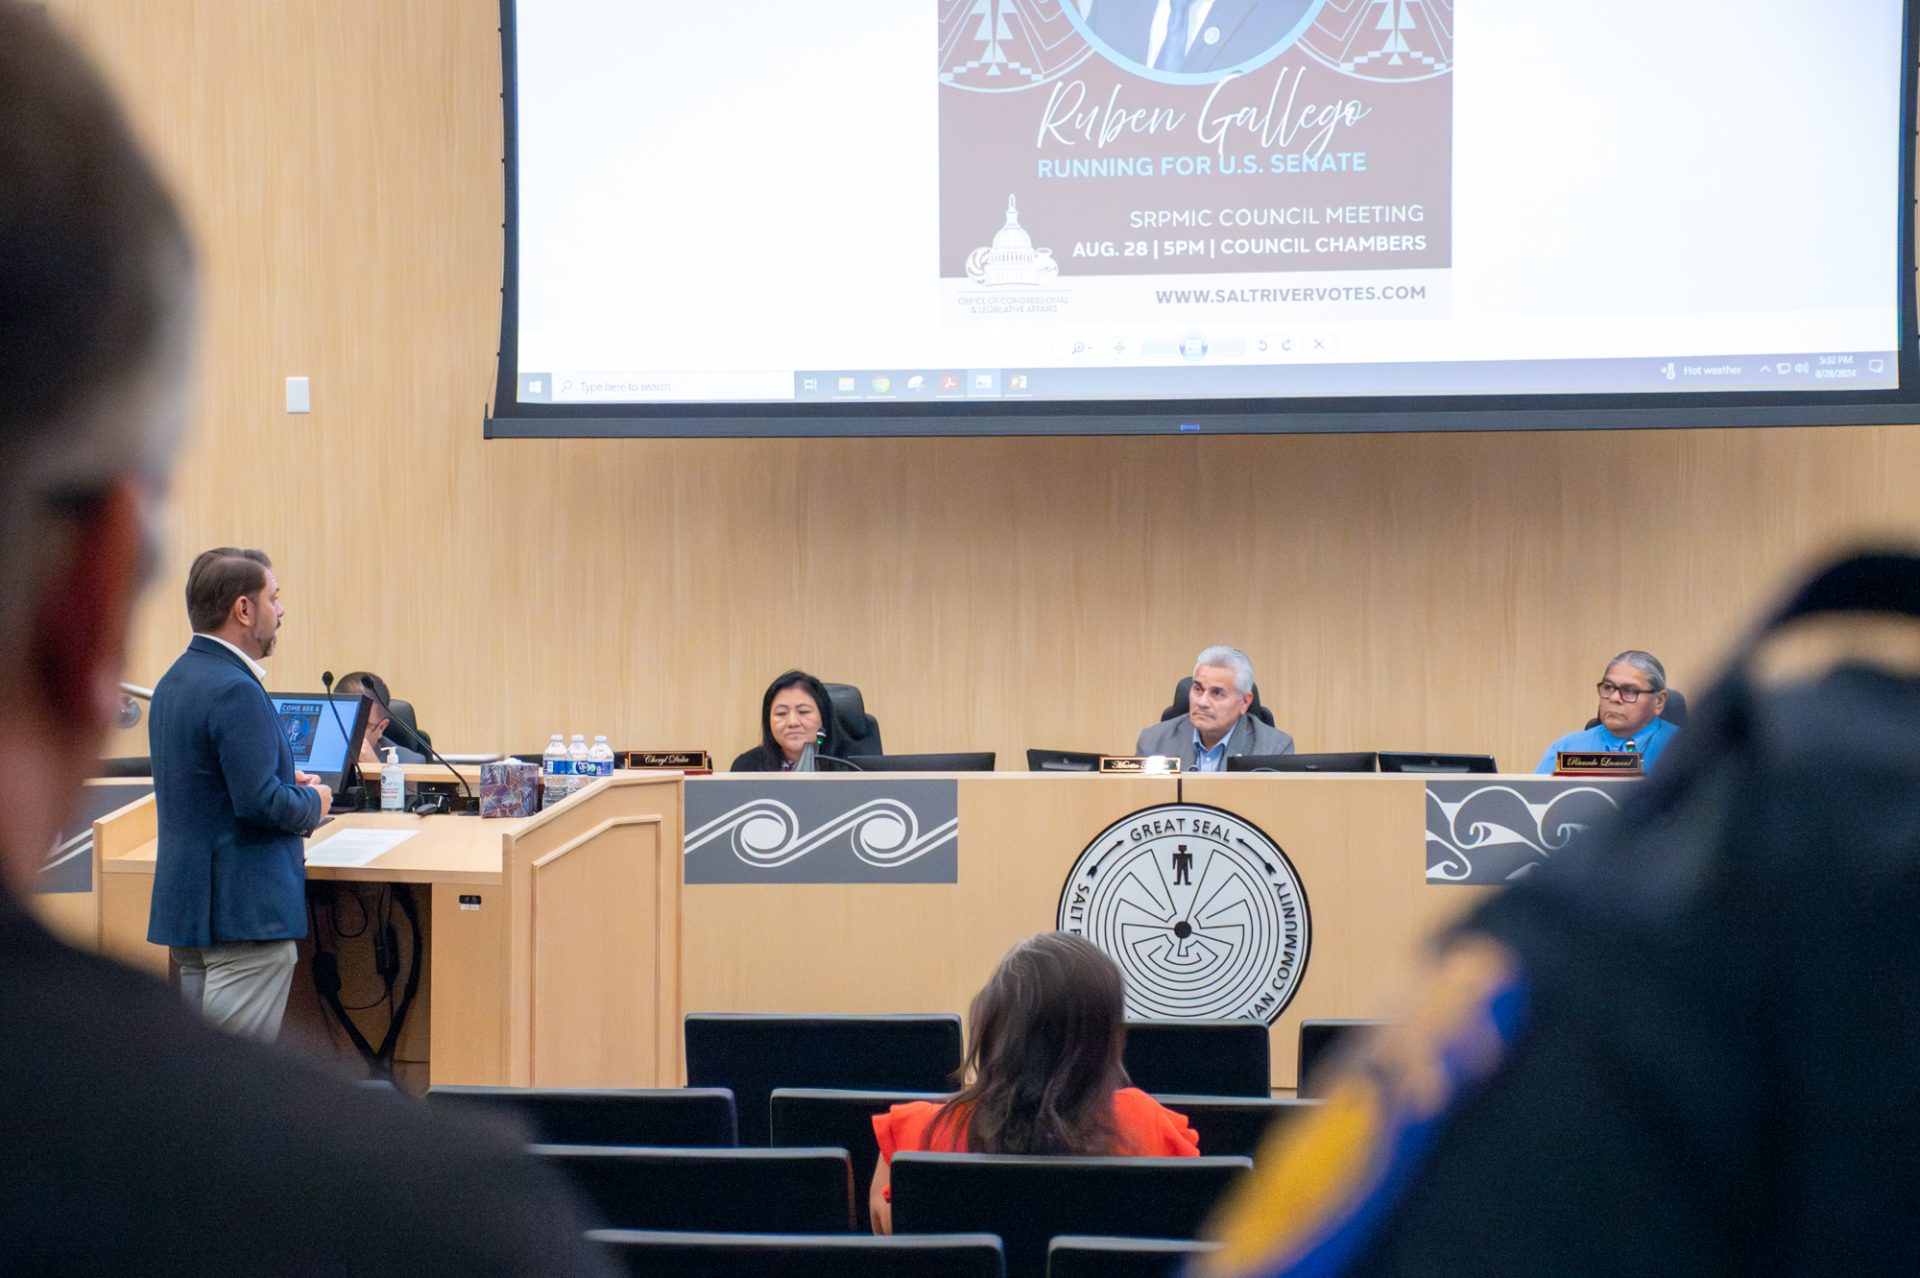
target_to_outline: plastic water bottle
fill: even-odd
[[[550,806],[563,800],[570,795],[573,765],[562,734],[555,732],[551,737],[543,756],[542,773],[543,790],[542,807]]]
[[[405,767],[398,759],[397,748],[389,747],[385,751],[385,760],[381,769],[381,811],[386,812],[401,812],[404,808],[405,782]]]
[[[610,777],[613,773],[615,764],[614,755],[605,735],[597,735],[590,753],[590,765],[596,778]]]
[[[572,774],[570,781],[570,793],[577,792],[594,781],[589,751],[583,734],[573,734],[568,750]]]

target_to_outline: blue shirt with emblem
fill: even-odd
[[[1650,770],[1677,733],[1677,729],[1665,720],[1656,718],[1631,738],[1616,736],[1602,724],[1563,736],[1549,746],[1535,772],[1545,774],[1552,773],[1556,766],[1556,755],[1561,752],[1604,753],[1627,752],[1630,740],[1635,751],[1642,756],[1642,769]]]

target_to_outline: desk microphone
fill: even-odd
[[[848,759],[819,751],[818,747],[825,744],[825,732],[816,733],[816,740],[804,748],[800,759],[796,764],[795,771],[820,771],[813,765],[820,761],[830,761],[856,772],[864,772],[863,768]]]
[[[363,688],[363,693],[381,709],[388,719],[388,729],[399,728],[420,752],[447,769],[461,785],[468,799],[478,804],[470,784],[463,774],[439,754],[424,737],[395,717],[389,704],[382,701],[372,688]],[[323,681],[330,689],[332,676],[330,671],[323,673]]]
[[[329,670],[323,672],[322,678],[323,688],[328,706],[344,740],[348,738],[348,733],[342,721],[337,708],[337,703],[332,699],[333,673]],[[335,798],[344,798],[345,792],[352,788],[348,783],[350,777],[356,780],[361,780],[357,759],[350,759],[345,760],[341,773],[341,786],[342,794]],[[323,815],[322,823],[329,819]]]

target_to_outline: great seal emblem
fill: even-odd
[[[1305,891],[1284,852],[1265,832],[1235,814],[1205,805],[1171,804],[1140,810],[1112,824],[1091,841],[1076,861],[1060,895],[1057,927],[1089,939],[1116,961],[1126,976],[1129,1017],[1195,1020],[1256,1019],[1272,1024],[1289,1004],[1306,969],[1310,945],[1310,915]]]

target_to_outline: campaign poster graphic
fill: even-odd
[[[944,282],[979,297],[1051,296],[1064,308],[1077,280],[1093,277],[1254,277],[1297,272],[1370,272],[1451,267],[1453,3],[1448,0],[1178,0],[1163,8],[1156,0],[935,0],[939,7],[940,273]]]
[[[322,703],[296,703],[288,702],[281,705],[279,717],[282,729],[288,740],[295,764],[303,764],[310,760],[320,725],[319,718],[325,707]]]

